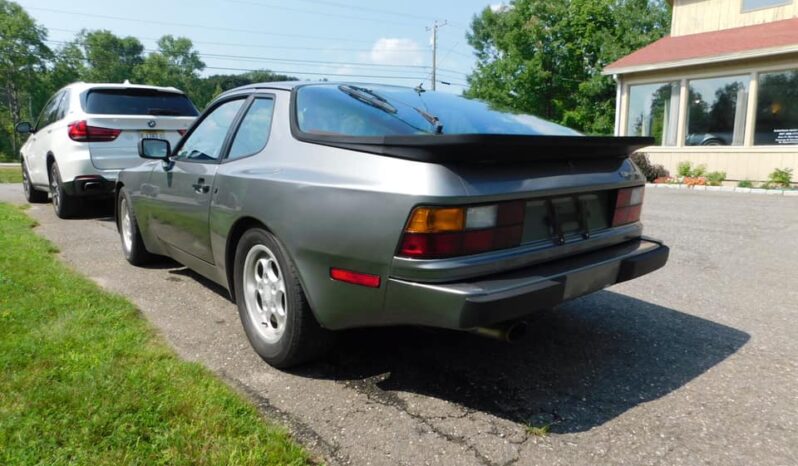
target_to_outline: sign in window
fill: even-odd
[[[742,145],[744,141],[748,92],[750,77],[746,75],[693,80],[689,81],[688,112],[688,123],[685,144],[689,146],[703,146]]]
[[[762,73],[759,77],[759,85],[755,132],[755,145],[775,145],[798,144],[798,70],[780,72]]]

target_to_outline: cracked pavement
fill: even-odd
[[[459,465],[608,464],[797,464],[798,456],[798,199],[725,193],[648,190],[644,214],[646,233],[664,240],[672,247],[670,262],[663,270],[530,317],[528,336],[512,346],[462,333],[413,328],[364,329],[342,333],[337,349],[323,361],[287,373],[265,365],[248,346],[235,308],[222,289],[171,261],[151,268],[133,268],[122,257],[115,227],[103,205],[97,205],[94,218],[58,221],[49,205],[34,205],[27,212],[41,224],[35,230],[57,245],[64,261],[108,290],[127,296],[182,357],[204,364],[253,401],[267,417],[285,424],[304,445],[329,464],[387,465],[455,464]],[[22,203],[20,186],[0,184],[0,201]],[[528,433],[527,426],[548,427],[548,436]]]

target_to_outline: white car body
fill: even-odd
[[[54,190],[51,167],[56,163],[64,195],[72,197],[96,197],[112,194],[119,170],[141,164],[138,154],[138,141],[144,137],[155,137],[169,140],[174,146],[195,119],[198,112],[185,94],[176,88],[125,84],[95,84],[82,82],[69,85],[56,92],[44,107],[29,137],[20,150],[22,163],[29,179],[29,187],[36,191],[45,192]],[[145,108],[150,104],[164,105],[164,108]]]

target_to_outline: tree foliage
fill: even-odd
[[[35,120],[42,107],[53,93],[64,86],[77,81],[121,83],[127,80],[134,83],[176,87],[186,92],[198,108],[203,108],[210,100],[223,91],[242,85],[259,82],[297,79],[290,76],[272,73],[267,70],[247,72],[242,74],[202,76],[205,65],[190,39],[166,35],[157,40],[157,50],[147,53],[142,43],[136,37],[120,37],[107,30],[83,30],[71,41],[53,50],[46,45],[47,31],[33,20],[21,6],[9,0],[0,0],[0,161],[16,159],[20,141],[13,129],[15,122]]]
[[[478,65],[468,79],[469,87],[466,95],[484,99],[498,106],[537,115],[589,133],[608,134],[614,130],[615,83],[612,78],[600,74],[605,66],[623,56],[658,39],[668,32],[670,23],[670,10],[663,0],[513,0],[508,4],[497,7],[488,7],[474,17],[467,38],[476,51]]]

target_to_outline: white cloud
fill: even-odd
[[[496,4],[492,4],[488,7],[490,8],[492,12],[496,13],[505,11],[510,9],[511,7],[510,5],[503,3],[498,3]]]
[[[422,65],[424,60],[424,51],[418,43],[410,39],[402,38],[381,38],[376,41],[368,55],[368,57],[372,63],[380,64]]]

